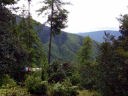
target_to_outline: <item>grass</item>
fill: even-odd
[[[84,90],[80,90],[79,93],[79,95],[77,96],[102,96],[100,94],[95,91]]]

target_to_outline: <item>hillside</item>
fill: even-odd
[[[82,45],[82,44],[84,37],[76,34],[67,33],[65,32],[61,32],[61,34],[57,35],[56,36],[52,38],[52,52],[51,50],[52,54],[51,52],[52,57],[51,58],[55,60],[55,59],[63,61],[71,62],[76,60],[76,55],[78,54],[76,54]],[[46,54],[47,56],[48,52],[49,36],[50,28],[41,24],[40,23],[35,21],[36,20],[33,20],[33,24],[34,22],[36,26],[35,27],[35,28],[38,33],[40,39],[43,45],[45,54]],[[97,44],[94,40],[93,44],[94,54],[93,53],[94,57],[97,51],[96,46],[97,48]],[[17,16],[17,20],[18,22],[22,19],[21,18]]]
[[[65,32],[60,33],[62,34],[56,35],[57,36],[53,37],[52,44],[52,59],[54,59],[55,61],[55,59],[63,61],[67,61],[72,62],[76,60],[76,56],[78,51],[82,45],[84,37],[80,36],[76,34],[67,33]],[[45,50],[46,55],[48,52],[49,36],[50,28],[46,26],[42,27],[42,25],[41,25],[37,27],[38,32],[39,32],[38,34],[43,45]],[[97,53],[97,42],[93,41],[93,55],[94,59]]]
[[[62,34],[56,35],[57,36],[53,37],[52,44],[52,59],[57,59],[65,61],[74,61],[76,56],[77,51],[78,51],[82,44],[83,38],[84,37],[80,36],[77,35],[64,32],[60,33]],[[39,32],[39,34],[38,32],[40,38],[45,50],[46,54],[48,53],[48,49],[49,37],[50,28],[46,26],[44,27],[42,27],[42,25],[38,26],[37,28]]]
[[[104,41],[103,37],[105,36],[104,33],[104,32],[109,33],[112,35],[114,35],[117,39],[118,35],[119,37],[120,35],[119,31],[107,30],[101,30],[101,31],[87,32],[78,33],[77,35],[85,37],[88,36],[92,39],[98,42],[103,42]]]

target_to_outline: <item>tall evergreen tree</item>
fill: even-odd
[[[62,9],[62,5],[63,5],[67,4],[65,3],[60,0],[44,0],[44,2],[42,2],[46,5],[42,7],[39,11],[39,12],[44,13],[44,12],[48,13],[48,21],[47,19],[48,23],[49,22],[51,29],[51,30],[49,37],[50,35],[49,43],[49,47],[48,58],[48,62],[50,65],[51,57],[51,49],[52,37],[55,35],[60,33],[62,31],[60,30],[66,27],[65,23],[66,25],[67,17],[67,12],[68,14],[67,9],[66,11],[63,7]],[[49,14],[48,12],[50,10]]]
[[[80,49],[78,53],[78,57],[81,64],[85,64],[91,61],[92,60],[91,55],[92,57],[92,41],[90,37],[86,37],[83,42],[83,45]]]
[[[98,61],[97,69],[96,74],[97,74],[96,77],[96,84],[99,91],[100,89],[101,94],[104,96],[115,96],[114,93],[114,86],[116,82],[113,81],[116,79],[116,75],[114,70],[116,66],[115,66],[113,62],[115,60],[113,59],[114,55],[113,44],[111,44],[109,36],[107,36],[105,42],[101,44],[100,48],[98,49],[100,49],[100,53],[97,61]]]
[[[12,14],[5,6],[5,5],[12,4],[15,2],[12,0],[4,0],[2,1],[4,2],[0,1],[0,42],[0,75],[8,74],[10,75],[17,80],[22,80],[23,70],[25,66],[34,66],[32,65],[42,66],[43,61],[46,59],[44,54],[43,53],[42,45],[37,34],[34,30],[34,26],[35,22],[30,18],[32,17],[24,18],[22,19]],[[29,58],[29,63],[28,61]],[[14,2],[11,2],[12,1]]]
[[[3,0],[1,1],[0,2],[0,74],[8,73],[10,71],[8,70],[10,66],[11,69],[11,67],[15,61],[15,59],[13,57],[13,48],[12,43],[13,43],[12,41],[10,28],[12,27],[10,27],[12,24],[13,15],[12,14],[5,6],[9,4],[13,4],[14,2],[14,0]]]
[[[97,86],[102,94],[104,96],[127,96],[128,94],[127,85],[128,87],[128,65],[127,67],[128,61],[128,46],[127,48],[128,40],[128,21],[128,15],[123,15],[119,20],[121,24],[120,27],[121,36],[119,36],[119,38],[117,40],[112,37],[114,36],[107,35],[107,37],[106,42],[103,43],[100,48],[101,52],[99,56],[98,64],[97,69],[97,83],[95,83],[99,86]]]
[[[91,89],[93,86],[94,82],[92,81],[94,81],[93,74],[94,76],[94,71],[93,71],[95,63],[94,65],[94,62],[92,54],[93,53],[92,46],[93,43],[91,39],[89,38],[91,37],[86,37],[83,42],[83,45],[80,49],[78,53],[78,59],[80,64],[79,65],[80,70],[79,68],[80,73],[79,71],[80,75],[80,79],[81,83],[80,81],[82,87],[84,88]]]

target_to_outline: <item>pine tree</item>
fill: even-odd
[[[23,80],[24,74],[24,67],[27,66],[36,66],[41,67],[43,63],[46,58],[43,52],[42,43],[41,43],[36,31],[34,29],[35,23],[32,19],[31,17],[25,18],[20,18],[12,14],[12,13],[4,6],[8,4],[12,4],[15,2],[9,2],[10,1],[8,0],[3,0],[5,1],[1,3],[0,10],[0,47],[0,75],[9,74],[9,75],[17,80]],[[9,1],[8,2],[4,2],[7,1]],[[29,62],[28,60],[29,58]]]
[[[52,37],[55,35],[60,33],[62,31],[60,30],[66,27],[65,23],[66,25],[67,17],[67,12],[68,14],[67,10],[63,9],[62,6],[63,5],[67,4],[65,3],[60,0],[45,0],[43,3],[46,5],[44,6],[39,10],[37,10],[41,13],[45,13],[46,11],[46,14],[49,10],[50,8],[50,12],[48,14],[48,20],[47,20],[50,25],[51,29],[50,32],[49,47],[48,58],[48,62],[50,65],[51,57],[51,49]]]
[[[41,64],[43,59],[45,59],[45,56],[43,50],[42,44],[35,29],[34,30],[34,26],[36,26],[35,22],[30,18],[22,18],[22,19],[18,25],[17,29],[18,27],[19,37],[20,37],[19,40],[20,43],[22,48],[26,51],[27,55],[26,60],[24,60],[24,62],[26,61],[26,66],[31,66],[36,65],[40,66],[43,64]]]
[[[127,96],[128,94],[127,88],[128,84],[128,74],[128,65],[127,67],[128,61],[127,63],[128,57],[128,53],[127,44],[128,44],[127,40],[128,36],[127,33],[128,25],[127,20],[128,22],[128,16],[126,15],[125,15],[119,19],[121,24],[120,29],[121,35],[117,40],[111,36],[107,34],[106,33],[107,38],[106,39],[105,38],[106,42],[102,43],[100,49],[100,53],[98,61],[97,69],[97,73],[96,82],[97,87],[102,94],[104,96]]]
[[[0,74],[3,75],[9,73],[9,74],[13,74],[15,67],[14,65],[16,60],[14,56],[14,52],[15,50],[13,45],[14,41],[13,43],[13,37],[11,28],[14,21],[14,17],[11,12],[11,11],[8,10],[5,6],[9,4],[13,4],[15,3],[14,0],[4,0],[0,1]]]
[[[80,49],[78,53],[78,60],[80,64],[79,65],[80,81],[82,82],[80,82],[82,87],[88,89],[89,89],[93,88],[94,82],[94,77],[93,79],[94,73],[94,69],[93,71],[94,67],[94,64],[95,66],[92,54],[93,52],[92,47],[93,41],[89,38],[91,37],[86,37],[83,42],[83,45]]]
[[[100,89],[101,94],[104,96],[115,96],[114,93],[114,84],[117,82],[112,81],[116,78],[115,76],[115,72],[114,70],[115,66],[113,62],[113,59],[114,55],[113,57],[114,52],[112,44],[108,41],[107,41],[103,43],[102,43],[100,47],[100,52],[97,62],[98,62],[96,74],[96,84],[99,91]]]

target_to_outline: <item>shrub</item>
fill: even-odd
[[[12,78],[11,79],[9,75],[4,75],[1,81],[2,87],[3,89],[3,87],[8,88],[14,87],[18,85],[16,83]]]
[[[68,88],[67,89],[68,96],[76,96],[80,93],[77,92],[78,87],[76,86],[72,86]]]
[[[58,83],[56,83],[53,88],[53,96],[66,96],[66,89],[62,84]]]
[[[27,89],[23,88],[16,86],[18,87],[5,88],[0,89],[0,96],[30,96],[30,95],[27,91]]]
[[[1,80],[2,84],[1,88],[0,89],[0,96],[30,96],[28,92],[27,93],[27,89],[19,87],[13,79],[11,79],[9,75],[4,75]]]
[[[72,85],[79,85],[80,81],[80,77],[78,73],[76,73],[71,76],[70,77],[70,78]]]
[[[52,92],[53,96],[77,96],[78,95],[78,92],[77,92],[77,86],[72,86],[72,85],[67,84],[67,81],[66,84],[63,83],[56,83],[56,84],[54,84],[54,86],[53,86],[53,93]],[[67,84],[67,85],[66,85]]]
[[[47,81],[42,81],[40,77],[28,76],[29,77],[25,80],[25,84],[28,89],[29,92],[33,94],[41,94],[46,95],[47,93]]]

